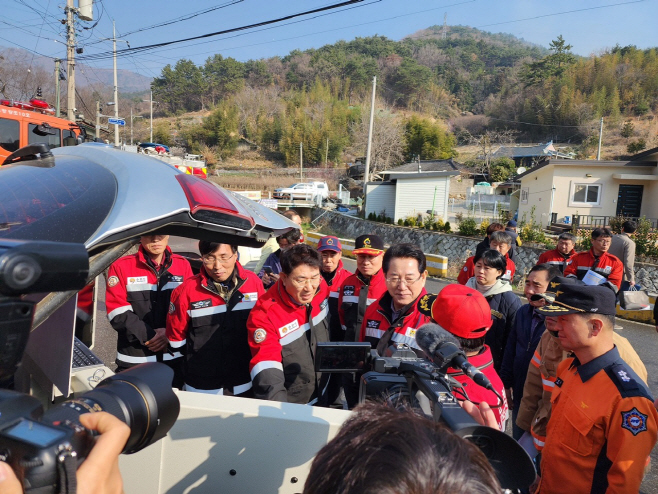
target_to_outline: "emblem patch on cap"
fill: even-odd
[[[267,334],[265,330],[261,328],[259,328],[254,332],[253,337],[255,343],[259,344],[266,340]]]
[[[647,415],[640,413],[635,406],[632,410],[625,412],[621,412],[622,416],[622,422],[621,424],[622,428],[627,429],[635,436],[644,431],[647,431]]]
[[[330,238],[326,240],[326,244],[329,245],[333,245],[334,242],[333,239]]]
[[[108,285],[109,287],[113,287],[116,286],[119,281],[118,277],[116,276],[111,276],[108,280]]]
[[[175,306],[173,302],[170,302],[168,311],[170,315],[171,314],[174,314],[175,310]]]
[[[364,247],[370,247],[371,245],[371,240],[368,238],[367,238],[363,240]]]

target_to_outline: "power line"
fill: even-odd
[[[206,34],[193,37],[141,46],[139,47],[122,49],[117,51],[117,55],[144,51],[189,41],[207,38],[268,25],[277,23],[298,17],[335,9],[363,2],[365,0],[348,0],[339,3],[277,18],[269,20]],[[106,52],[78,58],[82,60],[91,59],[97,59],[97,60],[109,58],[113,56],[113,52]]]

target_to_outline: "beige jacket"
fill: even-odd
[[[551,412],[551,394],[555,384],[557,370],[559,363],[567,357],[567,352],[563,351],[557,339],[545,330],[530,363],[524,387],[523,395],[516,420],[516,425],[532,434],[536,449],[541,451],[545,442],[546,428]],[[648,374],[646,368],[628,340],[617,333],[613,333],[613,342],[617,347],[622,358],[638,375],[646,383]]]

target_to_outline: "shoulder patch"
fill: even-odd
[[[638,379],[633,371],[628,366],[621,363],[617,363],[606,369],[606,372],[617,388],[617,389],[622,397],[632,397],[636,396],[651,399],[649,391],[645,389],[644,383],[638,381]]]
[[[266,330],[261,328],[254,330],[253,338],[255,343],[258,344],[262,343],[266,339],[267,335]]]
[[[635,436],[642,432],[647,431],[647,420],[648,416],[641,413],[635,406],[633,409],[625,412],[621,412],[622,418],[621,427],[628,430]]]
[[[208,300],[205,300],[194,302],[190,304],[192,310],[193,309],[200,309],[209,307],[213,304],[211,299],[206,299]]]
[[[176,309],[174,303],[172,302],[170,302],[168,310],[169,315],[170,314],[174,314]]]
[[[109,287],[113,287],[117,285],[119,281],[118,277],[116,276],[112,276],[108,278],[108,282],[107,283]]]

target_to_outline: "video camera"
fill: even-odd
[[[7,389],[0,389],[0,458],[10,464],[18,476],[22,478],[26,492],[35,493],[64,492],[75,479],[70,479],[94,446],[94,433],[81,425],[78,419],[81,414],[102,411],[108,412],[126,423],[132,431],[122,453],[128,454],[137,452],[165,436],[176,421],[180,408],[178,399],[171,387],[173,370],[161,363],[145,363],[101,381],[94,389],[74,399],[66,401],[44,412],[39,399]],[[9,383],[20,364],[30,333],[35,306],[34,302],[21,300],[20,296],[32,293],[79,290],[85,287],[89,269],[88,255],[84,245],[52,242],[13,241],[1,240],[0,245],[0,344],[3,349],[0,359],[0,382]]]
[[[506,489],[525,489],[535,481],[535,470],[532,461],[520,445],[511,437],[496,429],[478,424],[460,405],[452,392],[460,384],[445,373],[460,358],[451,347],[447,353],[448,359],[438,359],[440,364],[418,356],[407,344],[393,345],[391,356],[381,357],[368,343],[332,342],[318,344],[316,355],[316,371],[332,373],[361,373],[359,403],[369,399],[383,399],[395,406],[406,404],[419,409],[434,420],[443,423],[459,436],[475,444],[485,455],[494,469],[501,486]]]

